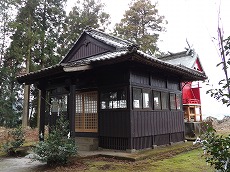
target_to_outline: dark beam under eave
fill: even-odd
[[[75,136],[75,121],[76,105],[76,86],[75,84],[71,84],[70,86],[70,90],[68,106],[68,110],[70,126],[70,135],[73,139]]]

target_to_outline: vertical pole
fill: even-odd
[[[38,100],[37,107],[38,105],[37,114],[37,126],[39,129],[40,122],[40,118],[41,114],[40,110],[39,106],[40,108],[40,105],[41,101],[40,103],[41,97],[41,90],[38,90]]]
[[[40,141],[44,141],[44,137],[45,123],[45,104],[46,94],[46,90],[44,89],[41,90],[40,103],[40,118],[39,133],[39,139]]]
[[[75,121],[76,105],[76,86],[75,84],[71,84],[70,87],[70,92],[68,106],[69,114],[70,130],[70,135],[73,139],[75,136]]]
[[[24,97],[23,108],[22,123],[22,127],[25,127],[29,126],[29,105],[30,89],[30,85],[25,85],[24,90]]]

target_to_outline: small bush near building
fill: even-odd
[[[226,137],[221,136],[223,135],[217,135],[215,129],[214,129],[210,127],[207,131],[203,136],[203,140],[202,141],[203,147],[205,154],[206,158],[206,162],[214,166],[214,167],[217,171],[226,172],[230,172],[230,134]]]
[[[13,155],[17,154],[17,150],[22,146],[25,140],[24,136],[24,132],[21,127],[19,127],[8,131],[7,138],[6,136],[6,141],[3,145],[3,151],[9,155]]]
[[[77,154],[77,149],[75,144],[75,140],[69,137],[68,130],[68,122],[61,116],[57,121],[56,126],[52,127],[50,132],[47,138],[44,142],[42,141],[37,144],[33,150],[36,155],[35,155],[34,159],[42,162],[46,162],[50,165],[55,164],[66,164],[71,156],[73,156]]]

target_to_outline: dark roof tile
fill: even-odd
[[[95,29],[89,28],[84,31],[85,32],[89,35],[96,39],[101,41],[111,46],[116,47],[117,50],[122,49],[127,49],[129,47],[134,45],[134,43],[130,41],[122,39],[112,35],[106,34],[106,33]]]

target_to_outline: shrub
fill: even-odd
[[[25,140],[24,136],[24,132],[21,127],[17,127],[19,128],[16,128],[12,130],[8,131],[8,135],[7,138],[6,143],[3,144],[3,148],[4,152],[5,152],[9,155],[13,155],[17,153],[17,151],[23,144]]]
[[[206,156],[206,162],[207,162],[215,167],[216,170],[226,172],[230,172],[230,135],[226,137],[221,136],[216,134],[216,130],[210,127],[207,131],[203,136],[203,141],[202,141],[204,152],[205,150]]]
[[[34,159],[42,162],[46,162],[50,165],[55,164],[66,164],[71,156],[73,156],[77,154],[77,149],[75,144],[75,140],[71,138],[69,138],[68,129],[68,123],[64,118],[62,115],[57,121],[56,126],[52,127],[50,132],[46,140],[38,143],[33,150],[36,155],[35,155]]]

